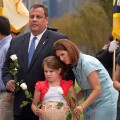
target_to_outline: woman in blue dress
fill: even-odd
[[[87,120],[102,120],[100,119],[107,120],[116,120],[117,105],[118,93],[114,88],[113,85],[113,83],[107,71],[104,67],[96,58],[89,55],[83,54],[75,44],[65,39],[60,39],[54,43],[55,54],[59,57],[61,61],[67,65],[71,65],[73,67],[73,71],[77,82],[81,89],[78,93],[77,98],[78,101],[83,98],[84,98],[84,102],[80,105],[78,106],[74,109],[74,113],[76,116],[77,119],[81,113],[84,112],[84,119]]]

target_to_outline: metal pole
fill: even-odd
[[[113,53],[113,70],[112,74],[113,72],[112,76],[112,80],[113,80],[115,71],[115,66],[116,68],[115,64],[116,60],[115,62],[116,58],[116,50],[114,50]]]

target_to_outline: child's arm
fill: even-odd
[[[38,111],[37,104],[40,100],[40,92],[39,91],[35,89],[34,96],[31,107],[32,111],[36,114],[34,115],[39,115],[37,111]]]
[[[69,91],[73,92],[72,93],[72,97],[76,100],[76,104],[75,105],[71,99],[71,106],[75,107],[77,104],[77,97],[75,89],[72,85],[69,89]]]
[[[99,74],[95,71],[91,72],[88,76],[88,80],[92,89],[92,91],[88,97],[81,105],[77,106],[74,110],[75,113],[80,112],[81,113],[89,106],[93,103],[94,103],[94,102],[101,93],[101,88],[100,81],[98,75]]]

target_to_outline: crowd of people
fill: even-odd
[[[81,113],[84,113],[84,120],[120,120],[120,114],[119,116],[120,109],[118,105],[120,98],[118,92],[120,89],[120,55],[117,53],[116,70],[114,75],[112,78],[112,61],[113,51],[115,50],[119,52],[119,43],[117,40],[113,40],[112,35],[109,39],[109,43],[107,43],[99,53],[97,53],[95,57],[82,53],[76,45],[65,35],[61,33],[57,32],[57,29],[52,29],[48,27],[48,11],[47,7],[41,4],[35,4],[31,6],[29,13],[29,26],[30,32],[20,35],[12,36],[13,32],[10,31],[10,25],[9,21],[6,17],[0,16],[0,120],[62,120],[66,120],[66,116],[70,113],[72,120],[79,120]],[[20,89],[16,91],[16,86],[14,81],[14,77],[9,70],[9,66],[12,61],[10,57],[13,54],[17,56],[17,60],[19,65],[19,69],[17,73],[17,79],[20,83],[21,80],[27,85],[27,89],[33,97],[32,102],[31,102],[23,107],[20,106],[22,102],[27,100],[24,90]],[[80,88],[80,92],[76,93],[75,88],[75,79],[78,84]],[[83,98],[85,99],[81,105],[79,102]],[[15,97],[13,99],[12,93]],[[41,105],[38,107],[38,103]],[[107,62],[110,61],[111,63]]]

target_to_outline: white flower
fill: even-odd
[[[26,83],[22,83],[20,86],[23,90],[27,90],[27,86]]]
[[[62,88],[60,86],[57,90],[60,95],[64,95],[62,94],[64,93]]]
[[[19,69],[15,68],[13,69],[16,71]]]
[[[13,61],[17,60],[17,58],[16,54],[11,55],[10,57]]]

